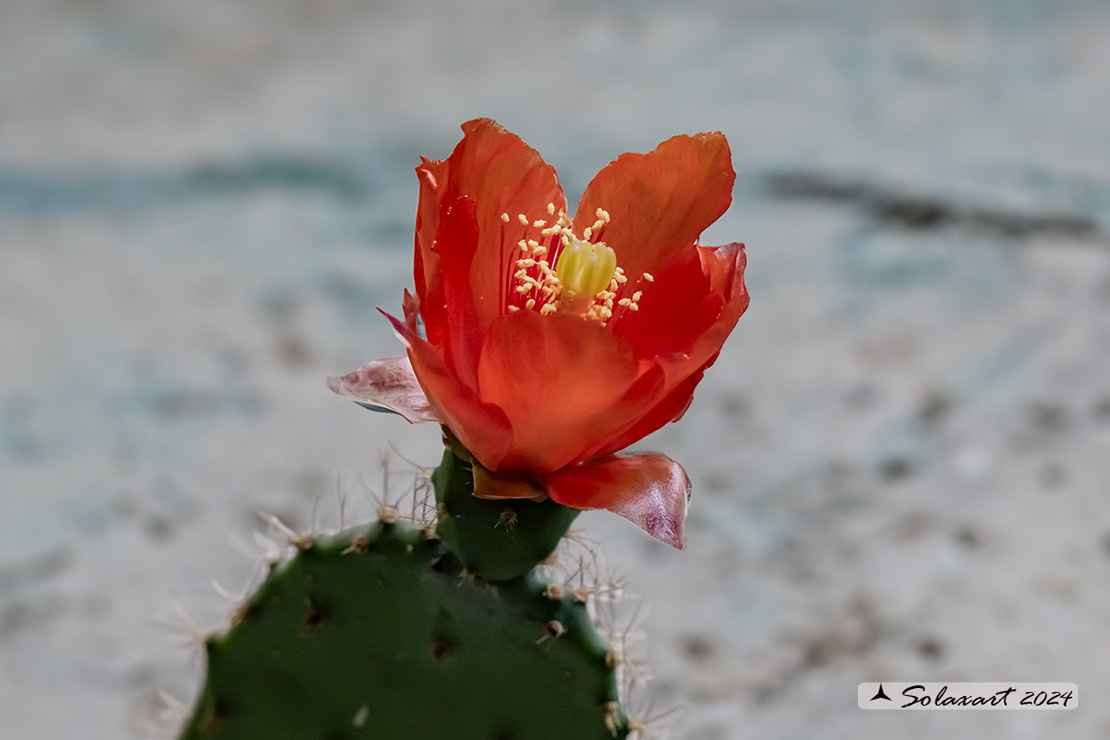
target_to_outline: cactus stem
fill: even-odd
[[[541,502],[521,500],[508,505],[501,501],[479,499],[474,496],[474,481],[472,464],[448,448],[445,452],[440,465],[433,475],[438,517],[437,530],[444,543],[463,563],[466,569],[489,581],[507,581],[524,576],[552,554],[579,511],[548,500]]]
[[[582,604],[574,602],[566,588],[560,600],[538,573],[490,583],[449,550],[447,540],[428,541],[419,529],[379,522],[318,539],[275,568],[257,592],[240,607],[245,621],[206,641],[208,678],[180,740],[438,740],[447,736],[460,740],[598,740],[627,737],[627,717],[617,704],[619,675],[608,663],[606,644]]]

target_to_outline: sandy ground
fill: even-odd
[[[731,139],[738,176],[735,205],[703,241],[748,243],[752,305],[684,419],[641,444],[682,460],[695,483],[689,550],[677,554],[603,513],[583,516],[585,530],[646,605],[644,648],[655,679],[641,699],[664,711],[674,740],[920,738],[1110,738],[1110,645],[1110,142],[1110,9],[1102,2],[685,2],[381,2],[274,0],[118,1],[0,2],[0,712],[4,737],[88,740],[154,737],[165,691],[187,702],[200,670],[189,632],[159,627],[154,616],[215,626],[229,607],[208,585],[213,577],[233,593],[252,576],[261,509],[300,527],[335,522],[342,492],[348,521],[373,507],[365,489],[380,490],[383,453],[396,481],[438,457],[438,432],[365,412],[328,394],[322,378],[398,349],[374,307],[396,308],[409,271],[417,155],[446,156],[468,117],[495,116],[555,163],[573,200],[598,168],[623,151],[645,151],[672,134],[722,129]],[[855,707],[856,683],[878,680],[1077,681],[1083,702],[1072,712],[878,713]]]

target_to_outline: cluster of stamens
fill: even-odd
[[[610,219],[609,213],[599,207],[595,212],[596,222],[584,229],[581,238],[573,231],[571,218],[562,210],[557,211],[553,203],[547,205],[548,217],[556,217],[553,222],[543,219],[532,220],[520,213],[516,219],[524,228],[539,229],[539,239],[524,238],[516,243],[519,251],[510,283],[512,293],[508,298],[507,311],[537,310],[543,317],[561,310],[578,314],[606,325],[618,310],[638,311],[642,293],[639,289],[622,298],[628,279],[623,270],[615,264],[615,253],[600,239]],[[508,225],[512,220],[508,213],[502,213],[501,220]],[[655,279],[648,273],[642,273],[641,280],[651,282]]]

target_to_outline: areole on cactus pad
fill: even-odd
[[[464,137],[446,161],[423,160],[417,171],[420,187],[415,242],[415,295],[405,291],[402,319],[388,316],[408,353],[376,361],[328,382],[334,391],[368,407],[395,412],[411,422],[436,422],[447,428],[458,452],[473,463],[475,496],[492,499],[547,498],[576,509],[607,509],[630,519],[660,541],[682,548],[689,481],[680,464],[660,454],[615,454],[686,412],[697,384],[748,304],[743,244],[706,247],[698,243],[701,232],[728,210],[735,176],[726,137],[719,133],[672,137],[648,154],[624,154],[601,170],[586,189],[572,218],[554,170],[520,139],[489,119],[464,123]]]

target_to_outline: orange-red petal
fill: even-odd
[[[699,370],[692,375],[669,387],[668,391],[661,395],[660,400],[646,413],[638,418],[620,433],[610,438],[605,446],[597,450],[596,455],[606,455],[616,453],[634,444],[666,424],[681,418],[692,403],[694,390],[702,378],[704,371]]]
[[[585,458],[656,403],[662,384],[662,374],[651,371],[651,364],[638,362],[628,347],[598,323],[571,314],[557,313],[542,318],[537,312],[523,310],[505,315],[490,328],[478,367],[479,395],[483,402],[499,407],[509,420],[512,431],[511,449],[502,466],[544,474]],[[479,455],[479,459],[490,469],[498,469]]]
[[[698,253],[704,269],[710,280],[710,295],[714,297],[714,305],[719,307],[713,314],[713,321],[701,331],[690,348],[685,353],[690,364],[704,369],[710,366],[720,351],[723,344],[748,306],[750,300],[744,277],[747,262],[744,244],[734,243],[718,247],[698,247]]]
[[[666,267],[653,273],[654,281],[642,280],[625,289],[626,296],[629,290],[642,292],[636,311],[618,309],[609,324],[614,334],[630,344],[639,358],[651,358],[670,353],[687,351],[698,337],[715,319],[720,310],[722,302],[719,292],[712,290],[710,276],[706,274],[696,247],[691,246],[686,254],[674,260]]]
[[[649,154],[624,154],[601,170],[588,185],[579,202],[575,220],[575,227],[581,229],[594,221],[596,209],[601,208],[610,213],[611,221],[604,228],[602,239],[615,250],[619,264],[631,279],[636,279],[644,272],[660,272],[691,249],[703,231],[726,211],[730,204],[735,175],[726,138],[721,133],[704,133],[696,136],[676,136],[662,143]]]
[[[503,312],[512,272],[513,252],[525,229],[516,219],[521,212],[531,220],[547,217],[547,204],[565,210],[565,198],[554,171],[534,149],[490,119],[477,119],[463,124],[464,137],[446,161],[434,162],[426,160],[416,169],[421,186],[416,235],[415,280],[430,343],[439,346],[453,345],[445,357],[463,379],[471,382],[481,338],[492,322]],[[501,218],[505,212],[511,218],[507,224]]]
[[[427,336],[439,347],[447,335],[446,312],[446,300],[440,268],[440,258],[434,249],[439,228],[442,207],[440,191],[440,182],[445,176],[447,168],[446,162],[431,161],[421,157],[422,163],[416,170],[419,186],[419,195],[415,229],[414,271],[415,293],[423,314]]]
[[[647,289],[639,302],[639,311],[625,314],[614,328],[615,333],[634,347],[638,356],[682,359],[689,367],[702,367],[707,359],[718,352],[724,341],[748,306],[749,298],[744,279],[746,256],[742,244],[730,244],[719,247],[697,247],[694,253],[697,261],[692,269],[697,271],[698,277],[666,274]]]
[[[686,547],[684,529],[690,485],[687,475],[678,463],[662,455],[630,455],[618,457],[607,457],[591,463],[567,467],[544,477],[541,481],[550,497],[558,503],[578,509],[606,509],[626,518],[655,538],[678,549]]]
[[[671,353],[660,353],[659,360],[666,370],[668,389],[698,371],[703,371],[713,364],[725,341],[748,306],[749,296],[744,280],[746,257],[743,245],[735,243],[719,247],[697,247],[703,270],[708,278],[708,289],[697,308],[689,312],[691,322],[697,330],[689,343],[675,348]]]
[[[463,383],[431,344],[419,337],[411,326],[383,312],[406,347],[415,374],[434,412],[472,454],[490,466],[496,466],[507,452],[511,438],[511,431],[507,417],[498,407],[482,403],[475,392]]]
[[[702,262],[697,269],[704,274],[700,291],[692,296],[675,296],[673,305],[687,325],[673,328],[670,338],[661,333],[670,325],[652,305],[667,294],[645,292],[638,312],[624,314],[614,332],[633,346],[638,356],[652,356],[666,379],[657,404],[620,433],[613,436],[597,454],[608,454],[625,448],[669,422],[678,420],[689,406],[695,389],[705,370],[714,363],[725,340],[748,305],[748,295],[743,278],[746,261],[742,244],[732,244],[721,247],[697,247]],[[651,334],[654,327],[659,327],[660,335]]]
[[[443,423],[441,418],[433,409],[418,382],[409,359],[405,354],[373,361],[344,376],[328,378],[328,386],[334,392],[372,410],[396,413],[411,423],[433,422]]]
[[[421,306],[421,314],[425,317],[426,335],[429,342],[440,350],[443,358],[461,380],[471,388],[475,387],[477,361],[484,338],[485,329],[478,315],[478,307],[473,298],[469,270],[479,238],[475,204],[469,198],[461,197],[443,202],[439,231],[433,255],[438,264],[439,296],[444,304],[440,306]],[[437,314],[441,317],[442,329],[435,328]],[[429,293],[429,300],[434,300],[434,295]]]

